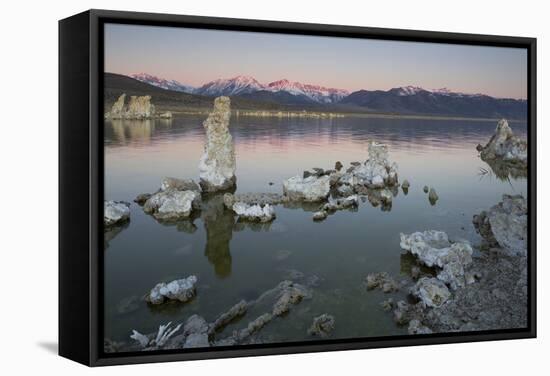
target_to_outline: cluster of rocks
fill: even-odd
[[[192,180],[186,180],[169,177],[162,179],[160,188],[156,193],[150,194],[141,194],[136,197],[134,201],[143,206],[144,212],[153,216],[158,220],[163,221],[174,221],[184,219],[189,217],[193,210],[200,210],[201,206],[201,194],[200,187]]]
[[[166,301],[173,300],[185,303],[195,297],[196,293],[197,276],[192,275],[186,278],[172,281],[168,283],[159,283],[146,295],[145,300],[149,303],[155,305],[161,304]]]
[[[171,112],[157,113],[155,107],[151,102],[151,96],[131,96],[129,102],[126,104],[126,95],[124,92],[114,103],[111,109],[111,111],[105,114],[105,118],[112,119],[126,119],[131,120],[152,119],[156,118],[167,119],[173,118]]]
[[[109,341],[105,344],[110,351],[131,351],[204,347],[217,346],[224,346],[251,343],[256,341],[253,337],[266,325],[278,317],[283,317],[290,311],[292,306],[299,304],[302,300],[311,297],[311,293],[307,287],[285,279],[274,288],[265,292],[255,300],[249,302],[242,300],[220,315],[213,321],[209,323],[202,317],[196,314],[189,317],[184,324],[173,326],[171,322],[160,326],[157,332],[146,334],[133,330],[131,335],[132,343],[116,343]],[[166,285],[156,286],[149,295],[149,299],[154,294],[164,301],[165,298],[185,299],[194,293],[194,286],[196,279],[189,281],[195,276],[191,276],[186,279],[172,282]],[[220,338],[227,326],[240,320],[248,313],[251,308],[267,301],[271,301],[271,310],[260,315],[226,337]],[[312,326],[308,332],[312,335],[327,336],[334,326],[334,318],[326,313],[318,317],[314,318]],[[184,284],[185,288],[179,288]]]
[[[384,310],[392,311],[395,322],[400,325],[408,325],[409,334],[428,334],[434,332],[445,332],[521,328],[527,326],[527,223],[527,203],[523,197],[504,195],[502,202],[474,217],[474,225],[483,238],[484,251],[474,258],[471,245],[465,240],[450,241],[446,233],[434,230],[414,233],[409,235],[401,234],[401,248],[415,256],[417,262],[432,269],[433,275],[420,276],[420,269],[415,266],[410,269],[416,271],[409,284],[410,301],[401,300],[396,303],[391,298],[381,303]],[[367,276],[367,286],[384,289],[384,285],[389,277],[386,273],[378,273]],[[393,291],[388,285],[387,292]]]
[[[368,274],[365,280],[367,290],[373,290],[378,288],[385,293],[395,292],[399,290],[399,283],[389,276],[389,274],[385,272],[381,272],[377,273],[372,273]]]
[[[241,201],[238,196],[236,196],[230,193],[226,193],[223,197],[224,204],[227,209],[231,210],[238,215],[238,221],[245,221],[267,223],[273,221],[276,216],[272,204],[264,202],[260,202],[250,199],[245,201]],[[264,201],[270,201],[268,198]]]
[[[454,242],[449,241],[448,235],[445,232],[432,230],[421,232],[416,232],[410,235],[400,234],[400,245],[402,249],[407,251],[417,257],[418,261],[427,266],[436,268],[437,278],[448,285],[453,289],[463,287],[466,283],[465,268],[472,263],[472,256],[473,250],[469,242],[465,240],[461,240]]]
[[[527,141],[516,136],[515,136],[506,119],[501,119],[496,126],[495,132],[489,141],[485,146],[478,144],[477,149],[480,153],[480,157],[485,161],[489,161],[498,160],[515,167],[526,168],[528,159],[528,152]]]

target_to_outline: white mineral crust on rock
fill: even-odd
[[[129,204],[125,202],[117,201],[104,201],[104,226],[110,226],[127,221],[129,219],[130,213]]]
[[[527,224],[528,220],[527,211],[527,202],[525,198],[519,195],[512,196],[510,195],[503,195],[502,201],[491,208],[483,215],[486,215],[490,225],[490,229],[495,239],[502,248],[505,253],[512,256],[519,255],[524,257],[527,253]]]
[[[438,267],[438,271],[437,278],[442,281],[450,285],[452,289],[465,286],[465,272],[464,268],[472,262],[472,256],[473,251],[471,245],[466,241],[458,241],[454,243],[450,242],[446,233],[441,231],[431,230],[423,232],[416,232],[410,235],[400,234],[401,240],[400,244],[401,248],[410,252],[417,257],[421,262],[430,267]]]
[[[251,221],[258,221],[263,223],[272,221],[275,217],[275,212],[273,206],[267,204],[263,206],[263,207],[257,204],[255,205],[251,205],[241,202],[237,202],[233,204],[232,209],[239,217],[241,219]]]
[[[158,192],[152,195],[145,203],[143,207],[145,212],[153,215],[156,219],[163,220],[175,220],[189,217],[193,208],[199,205],[201,196],[198,192],[189,190],[185,191],[181,191],[173,189],[169,189],[167,190]]]
[[[315,176],[309,176],[306,178],[298,175],[283,181],[283,194],[293,201],[299,201],[301,200],[311,202],[321,201],[327,198],[330,191],[330,176],[324,175],[319,177]]]
[[[446,285],[440,279],[432,278],[425,277],[421,278],[411,290],[411,293],[419,299],[425,306],[430,307],[439,307],[449,299],[451,295]]]
[[[180,179],[172,177],[164,177],[161,183],[160,190],[164,191],[172,189],[183,191],[189,190],[192,191],[200,192],[200,186],[191,179]]]
[[[162,304],[166,299],[171,300],[177,300],[182,302],[186,302],[195,296],[196,292],[195,286],[197,281],[197,277],[193,275],[189,276],[189,277],[167,283],[160,283],[155,286],[146,297],[147,301],[152,304]]]
[[[492,159],[499,158],[506,161],[527,165],[527,142],[524,140],[514,135],[512,130],[505,119],[501,119],[498,123],[494,134],[485,147],[478,146],[478,150],[480,150],[482,159]]]
[[[126,98],[126,94],[123,93],[114,103],[110,112],[106,114],[106,117],[112,119],[151,119],[157,117],[155,107],[151,102],[151,96],[131,96],[127,105],[125,102]],[[165,113],[163,116],[167,116]]]
[[[199,163],[199,168],[200,184],[204,191],[211,192],[226,190],[234,187],[236,180],[235,174],[236,166],[235,152],[231,134],[228,129],[231,112],[230,107],[230,101],[229,97],[222,96],[215,99],[214,104],[214,109],[203,123],[206,133],[206,141],[203,154]]]
[[[382,188],[385,186],[391,186],[396,185],[398,181],[397,170],[398,168],[396,163],[390,163],[388,159],[388,150],[386,145],[370,141],[368,149],[369,158],[365,163],[355,167],[351,173],[357,178],[359,184],[365,185],[371,188]]]

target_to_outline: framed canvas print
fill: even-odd
[[[536,195],[536,39],[527,38],[430,32],[91,10],[59,22],[60,203],[59,354],[87,365],[101,365],[523,338],[535,337]]]

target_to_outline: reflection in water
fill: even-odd
[[[179,231],[163,226],[139,209],[132,211],[132,224],[111,242],[105,256],[105,319],[106,336],[126,342],[133,328],[153,332],[168,321],[183,322],[193,313],[213,318],[247,296],[251,290],[264,291],[278,284],[283,277],[280,269],[299,271],[305,275],[317,275],[325,281],[315,289],[315,298],[301,304],[312,312],[329,312],[339,318],[342,324],[335,327],[334,338],[406,334],[407,328],[396,327],[392,318],[379,308],[379,295],[364,295],[356,286],[370,272],[387,271],[391,276],[409,272],[412,265],[411,255],[400,257],[399,234],[434,229],[444,231],[454,238],[464,237],[475,245],[480,239],[471,222],[472,216],[500,201],[503,194],[510,194],[512,190],[508,181],[478,177],[479,167],[483,166],[497,177],[503,176],[501,166],[486,166],[479,158],[475,145],[487,142],[494,133],[495,123],[489,122],[413,119],[368,119],[351,117],[331,120],[254,118],[231,118],[230,130],[235,144],[237,159],[238,193],[265,192],[282,194],[282,181],[313,167],[331,168],[340,160],[346,169],[353,162],[367,159],[367,141],[373,139],[389,145],[390,159],[399,165],[399,179],[411,181],[408,192],[392,192],[393,208],[376,201],[368,202],[366,197],[356,213],[341,212],[320,223],[313,222],[311,212],[319,210],[320,203],[301,204],[287,203],[277,206],[277,219],[269,224],[236,223],[236,215],[224,209],[221,195],[204,198],[204,209],[199,218],[174,224]],[[157,120],[114,124],[110,121],[105,121],[105,199],[130,200],[143,192],[154,192],[161,177],[198,178],[197,165],[204,148],[204,130],[202,125],[206,116],[176,116],[168,127]],[[142,294],[160,281],[172,280],[193,274],[199,276],[200,292],[191,305],[170,305],[153,311],[145,306],[121,319],[114,308],[125,297]],[[311,315],[305,320],[293,318],[275,321],[264,329],[266,335],[277,340],[307,340],[306,331],[311,322]],[[512,170],[513,192],[526,195],[528,183]],[[436,189],[441,199],[432,207],[422,189],[425,185]],[[514,134],[525,135],[527,124],[513,123]],[[280,249],[292,252],[290,257],[281,256]]]
[[[248,229],[255,232],[262,232],[262,231],[266,232],[271,230],[271,228],[273,221],[264,223],[258,222],[253,222],[238,220],[235,224],[233,228],[234,231],[237,232],[243,231]]]
[[[232,261],[230,250],[230,243],[235,222],[233,211],[225,210],[223,199],[223,194],[217,194],[204,199],[202,208],[201,217],[204,223],[206,235],[205,255],[214,266],[215,272],[218,277],[224,278],[231,275]]]
[[[118,144],[124,145],[133,142],[150,142],[152,137],[155,133],[156,127],[169,128],[172,123],[172,119],[143,119],[139,120],[117,119],[110,120],[111,127],[105,127],[105,138],[109,139]]]
[[[490,167],[490,171],[484,168],[480,168],[480,173],[479,171],[481,177],[487,176],[491,177],[494,176],[498,179],[502,181],[510,181],[510,179],[527,179],[527,168],[523,166],[518,166],[513,163],[508,162],[497,159],[488,159],[483,161]]]
[[[130,225],[130,221],[127,221],[123,223],[123,224],[111,226],[105,229],[104,232],[104,250],[106,250],[109,246],[110,241],[114,239],[116,236]]]

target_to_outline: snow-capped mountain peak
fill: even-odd
[[[199,94],[211,96],[226,95],[233,95],[246,94],[265,89],[265,87],[254,78],[250,76],[241,75],[226,79],[218,79],[207,83],[197,89],[197,93]]]
[[[196,90],[197,94],[212,96],[225,95],[235,95],[248,94],[259,91],[280,92],[285,92],[297,96],[304,96],[315,102],[324,103],[332,103],[338,101],[350,93],[347,90],[328,88],[316,85],[305,84],[298,82],[292,82],[287,79],[278,80],[267,84],[263,84],[257,81],[254,77],[244,75],[240,75],[235,77],[227,79],[218,79],[210,82],[202,86]]]
[[[194,92],[195,88],[189,85],[183,84],[176,80],[169,80],[165,79],[146,73],[139,73],[130,75],[130,77],[142,82],[164,89],[169,90],[190,93]]]
[[[267,85],[267,90],[274,92],[280,91],[284,91],[294,95],[303,95],[314,101],[322,103],[332,103],[338,101],[349,94],[349,91],[343,89],[329,88],[317,85],[305,84],[298,82],[292,82],[287,79],[283,79],[272,82]]]
[[[415,95],[421,92],[426,90],[420,87],[414,86],[409,85],[409,86],[400,87],[396,89],[399,96],[408,96]]]

